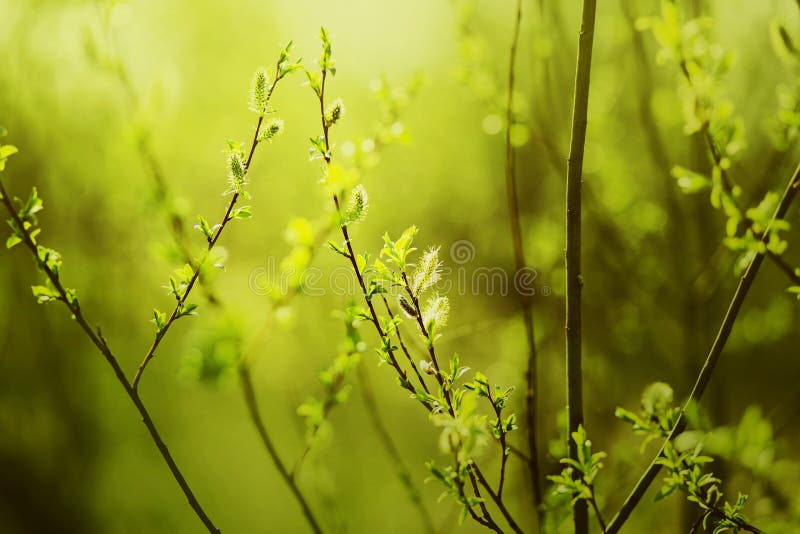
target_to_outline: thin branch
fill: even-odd
[[[515,150],[511,140],[511,128],[514,120],[513,101],[515,82],[515,68],[522,16],[522,0],[518,0],[510,49],[506,111],[506,122],[505,143],[506,147],[505,170],[507,201],[516,272],[520,272],[527,267],[524,251],[518,199]],[[528,439],[528,448],[530,460],[528,464],[532,488],[533,503],[540,526],[543,520],[541,477],[538,457],[537,434],[537,402],[538,360],[534,329],[532,296],[519,292],[520,302],[528,349],[525,402]],[[505,445],[503,442],[503,458],[501,470],[501,481],[497,493],[502,493],[506,455]]]
[[[402,277],[404,288],[410,299],[415,311],[415,318],[423,337],[427,340],[428,352],[435,370],[435,376],[443,393],[447,406],[449,412],[451,416],[455,415],[450,396],[449,389],[445,385],[437,358],[433,341],[423,321],[423,314],[420,306],[418,297],[414,293],[409,282],[407,274],[402,271]]]
[[[686,426],[685,411],[689,404],[698,403],[707,387],[733,328],[739,312],[765,258],[764,254],[756,254],[741,279],[704,364],[698,376],[692,391],[672,430],[656,456],[624,502],[620,510],[610,523],[607,532],[613,534],[619,531],[660,471],[661,465],[657,462],[664,452],[666,445],[682,432]],[[770,226],[776,221],[783,219],[800,189],[800,164],[790,179],[772,219]],[[762,237],[763,244],[769,232],[769,227]]]
[[[381,340],[386,340],[388,336],[382,327],[362,274],[358,266],[355,253],[351,241],[347,224],[340,223],[340,227],[346,248],[345,255],[348,259],[356,276],[362,295],[370,314],[370,318]],[[409,295],[417,313],[417,320],[423,336],[428,340],[428,348],[436,373],[436,377],[444,396],[448,412],[453,417],[455,414],[448,390],[445,386],[438,363],[432,341],[421,318],[422,314],[420,309],[418,300],[411,289],[406,273],[402,272],[402,276],[405,289]],[[329,130],[330,125],[326,122],[324,105],[327,76],[327,69],[323,68],[318,96],[325,151],[323,157],[327,166],[331,164]],[[408,380],[406,371],[400,366],[394,350],[389,343],[387,350],[390,365],[394,368],[400,378],[401,386],[416,395],[416,392]],[[467,507],[470,514],[478,523],[498,532],[502,532],[496,524],[482,500],[478,503],[483,513],[483,517],[478,516],[471,507]],[[514,530],[518,534],[522,532],[516,525],[500,499],[488,487],[489,491]],[[334,193],[332,196],[339,220],[343,221],[341,207],[338,194]],[[430,413],[434,410],[430,402],[424,401],[423,405]],[[470,478],[477,492],[477,487],[472,469],[470,472]],[[463,492],[463,486],[459,485],[459,489]]]
[[[518,534],[522,534],[523,531],[515,521],[505,505],[500,495],[494,491],[478,466],[473,461],[472,470],[476,475],[480,483],[485,489],[506,520],[513,531]]]
[[[596,518],[603,534],[607,534],[607,527],[597,503],[594,487],[595,486],[591,485],[589,487],[591,494],[591,498],[588,500],[594,512]]]
[[[482,521],[478,521],[496,532],[503,532],[491,516],[486,505],[485,501],[482,497],[475,472],[471,469],[468,469],[469,479],[480,508],[483,514]],[[462,498],[465,498],[465,494],[463,489],[464,483],[457,476],[456,481]],[[455,461],[455,466],[457,470],[459,467],[459,463],[457,457],[457,452],[451,443],[451,448],[454,448],[453,453]],[[476,515],[471,507],[469,507],[469,512],[474,517]]]
[[[754,228],[754,221],[748,217],[742,208],[738,198],[734,191],[736,186],[727,168],[721,164],[723,157],[711,133],[709,123],[705,122],[700,132],[707,146],[713,164],[720,169],[721,182],[726,196],[741,215],[747,229],[752,231],[756,239],[761,240],[765,236]],[[771,250],[767,249],[767,255],[794,284],[800,284],[800,278],[792,267],[786,263],[780,255]],[[681,59],[679,63],[681,73],[690,87],[694,88],[693,81],[685,60]]]
[[[339,374],[330,386],[331,390],[327,393],[322,405],[321,418],[323,421],[328,419],[332,411],[338,404],[335,399],[336,395],[340,392],[344,379],[343,375]],[[310,435],[307,436],[303,449],[296,460],[290,473],[292,479],[297,480],[301,469],[305,460],[312,449],[315,440],[321,428],[321,425],[315,425]]]
[[[169,318],[162,328],[158,331],[150,348],[143,359],[137,371],[133,381],[133,388],[137,389],[144,371],[154,355],[163,338],[178,317],[199,277],[203,262],[199,262],[197,266],[193,268],[193,274],[184,292],[178,299]],[[239,192],[235,192],[232,197],[220,222],[212,238],[207,241],[207,253],[212,250],[229,221],[232,219],[231,214],[240,196]],[[244,168],[245,175],[247,173],[255,151],[259,130],[263,121],[263,117],[259,116],[250,150]],[[276,82],[273,82],[273,89]]]
[[[395,330],[395,334],[402,351],[405,355],[421,386],[426,393],[430,394],[429,389],[420,371],[403,340],[402,335],[398,326]],[[383,294],[381,296],[390,319],[390,320],[394,320],[394,314],[387,300]]]
[[[145,426],[173,476],[183,492],[191,507],[210,533],[219,533],[220,531],[213,523],[199,503],[160,435],[149,413],[134,387],[130,383],[99,329],[96,333],[90,326],[81,309],[77,300],[69,296],[67,291],[62,284],[58,273],[53,271],[39,256],[38,248],[13,206],[10,198],[1,180],[0,182],[0,199],[11,216],[16,225],[24,244],[28,247],[37,260],[39,267],[46,275],[59,295],[59,300],[65,304],[78,324],[101,353],[111,367],[118,381],[123,387],[139,413]]]
[[[502,493],[504,488],[507,462],[510,451],[507,444],[507,433],[505,427],[502,422],[501,409],[497,406],[491,392],[491,385],[487,389],[487,393],[488,399],[493,408],[496,417],[497,417],[499,432],[499,442],[501,449],[501,461],[500,474],[497,492],[498,497],[502,497]]]
[[[360,364],[357,369],[359,385],[363,401],[370,421],[375,432],[389,456],[400,480],[407,492],[412,503],[419,513],[426,532],[433,534],[436,530],[431,517],[421,498],[421,493],[414,483],[411,473],[384,423],[367,373]]]
[[[583,283],[581,272],[581,191],[585,142],[587,125],[587,116],[596,7],[596,0],[583,0],[581,28],[579,36],[573,108],[571,141],[567,170],[566,215],[567,236],[566,247],[566,270],[567,276],[566,299],[566,358],[567,380],[567,407],[569,419],[569,435],[584,423],[583,409],[582,372],[581,292]],[[588,513],[586,501],[576,500],[573,506],[573,518],[576,534],[586,534],[588,530]],[[577,461],[577,445],[569,440],[569,457]]]
[[[240,366],[239,370],[243,392],[248,410],[264,446],[282,478],[301,507],[304,516],[311,530],[316,534],[321,534],[322,530],[305,497],[297,485],[295,480],[280,458],[263,422],[249,370],[246,366]]]

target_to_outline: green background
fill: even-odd
[[[21,196],[34,184],[45,201],[40,239],[64,255],[63,279],[77,291],[89,320],[100,325],[126,371],[132,374],[152,339],[151,309],[171,305],[162,286],[178,263],[168,255],[169,233],[136,145],[137,127],[146,126],[170,187],[190,222],[199,213],[216,222],[224,209],[225,139],[250,139],[255,117],[246,108],[251,75],[258,65],[272,65],[281,46],[291,38],[308,65],[318,54],[317,32],[322,24],[330,31],[338,71],[327,94],[344,99],[348,115],[331,133],[337,145],[369,135],[381,114],[368,86],[381,75],[398,86],[420,73],[425,81],[401,116],[410,144],[388,146],[365,180],[371,203],[369,216],[353,233],[358,248],[378,253],[384,230],[395,236],[412,223],[420,226],[419,244],[441,244],[445,263],[452,242],[469,240],[477,255],[464,269],[513,266],[505,200],[503,137],[483,131],[502,110],[514,5],[509,1],[478,1],[468,36],[459,31],[460,7],[446,0],[387,2],[272,0],[226,2],[140,1],[114,6],[91,2],[0,0],[0,122],[10,133],[3,141],[20,147],[2,177],[8,189]],[[675,66],[656,66],[654,40],[642,33],[650,65],[645,69],[635,59],[632,27],[615,0],[600,4],[595,39],[584,184],[584,340],[587,425],[595,447],[610,454],[598,489],[609,512],[615,510],[651,456],[639,453],[639,439],[612,416],[616,405],[636,408],[642,387],[658,379],[671,383],[679,399],[687,395],[735,287],[734,254],[719,248],[725,222],[703,195],[683,196],[649,147],[640,107],[642,79],[653,76],[652,109],[670,164],[709,168],[700,139],[684,135]],[[40,283],[29,255],[20,248],[0,252],[0,532],[201,532],[198,523],[107,365],[60,306],[38,307],[28,286]],[[556,416],[565,403],[563,317],[564,192],[579,2],[525,2],[518,72],[518,161],[524,242],[529,262],[537,271],[536,325],[541,357],[541,431],[558,452]],[[142,382],[142,396],[203,506],[224,532],[304,532],[303,517],[257,440],[235,378],[206,385],[183,379],[186,357],[212,337],[220,316],[198,297],[200,317],[180,320],[167,337]],[[751,519],[799,517],[797,443],[800,433],[798,304],[775,265],[765,263],[705,399],[713,424],[736,426],[748,405],[758,405],[775,430],[770,476],[790,500],[777,512],[751,473],[732,462],[714,468],[727,476],[726,491],[752,490]],[[332,209],[319,184],[319,164],[307,160],[307,138],[319,132],[318,108],[300,73],[280,83],[273,102],[287,129],[279,141],[259,149],[249,174],[254,219],[232,223],[220,240],[231,258],[214,283],[250,343],[270,312],[270,302],[249,288],[251,273],[287,253],[282,230],[294,216],[316,220]],[[777,152],[766,131],[777,110],[776,85],[794,83],[796,66],[782,62],[770,44],[769,24],[776,19],[797,35],[800,17],[793,1],[678,2],[715,18],[715,37],[738,58],[723,84],[747,127],[748,147],[733,170],[750,203],[766,188],[781,188],[797,159],[797,147]],[[332,414],[332,427],[299,479],[327,526],[346,532],[418,532],[421,525],[355,394]],[[348,299],[329,294],[295,299],[289,319],[256,346],[255,379],[263,413],[281,454],[288,462],[301,450],[305,428],[295,409],[310,395],[320,395],[316,372],[333,359],[344,332],[334,314]],[[515,386],[514,408],[521,413],[526,347],[514,295],[450,294],[453,310],[441,346],[499,383]],[[426,459],[446,460],[437,449],[437,433],[369,349],[362,362],[371,377],[387,424],[442,532],[454,531],[455,506],[449,498],[436,505],[440,487],[424,483]],[[628,526],[629,532],[679,532],[696,517],[681,514],[678,496],[652,507],[651,492]],[[111,45],[126,68],[140,106],[132,105],[120,81],[88,58],[85,46],[87,32],[102,36],[109,23]],[[532,521],[521,465],[513,460],[509,506],[526,521]],[[323,249],[314,262],[327,273],[344,260]],[[655,14],[658,2],[642,1],[633,6],[636,15]],[[792,231],[786,259],[798,265],[797,231]],[[544,468],[554,474],[557,461],[547,453]],[[524,434],[518,431],[511,442],[523,447]],[[479,531],[467,522],[458,532]],[[788,220],[798,223],[796,206]]]

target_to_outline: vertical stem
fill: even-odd
[[[511,233],[515,262],[515,268],[518,273],[527,266],[524,253],[518,201],[515,151],[511,141],[511,128],[514,120],[513,101],[515,82],[515,69],[522,15],[522,0],[518,0],[517,5],[512,39],[510,49],[506,111],[506,126],[505,143],[506,147],[505,170],[507,200]],[[526,418],[528,438],[529,461],[528,465],[532,488],[533,503],[540,526],[543,519],[541,477],[539,465],[537,445],[537,408],[536,403],[538,366],[533,317],[532,300],[531,296],[520,293],[520,302],[528,349],[528,357],[526,375]],[[504,449],[504,456],[503,467],[506,458]]]
[[[567,406],[569,421],[569,434],[576,431],[579,425],[583,425],[582,358],[581,349],[581,293],[583,282],[581,272],[581,196],[582,172],[587,124],[587,117],[591,64],[596,7],[596,0],[583,0],[582,19],[579,37],[570,149],[567,170],[566,205],[566,270],[567,276],[566,299],[566,358],[567,380]],[[586,501],[577,500],[573,506],[573,517],[576,534],[586,534],[588,530],[588,513]],[[577,461],[577,445],[569,439],[569,457]]]

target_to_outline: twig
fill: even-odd
[[[756,239],[762,240],[763,234],[758,232],[753,226],[755,222],[747,217],[739,202],[738,197],[734,194],[735,184],[728,171],[722,164],[723,157],[711,133],[709,123],[705,122],[701,129],[701,134],[707,146],[713,164],[720,169],[721,183],[726,196],[741,215],[748,229],[752,231]],[[767,255],[794,284],[800,284],[800,276],[797,275],[792,267],[786,263],[780,255],[767,248]],[[692,78],[687,66],[686,60],[682,58],[679,63],[680,71],[691,88],[694,88]]]
[[[685,410],[691,404],[698,403],[710,381],[717,364],[731,333],[739,312],[765,258],[764,254],[756,254],[741,279],[704,364],[698,376],[690,396],[679,415],[673,428],[656,456],[624,502],[620,510],[608,525],[608,534],[615,534],[621,528],[656,477],[661,467],[657,460],[663,455],[666,445],[686,428]],[[790,179],[772,219],[770,226],[776,221],[783,219],[795,198],[800,187],[800,164]],[[762,244],[769,233],[769,227],[762,237]]]
[[[378,437],[388,454],[396,470],[398,476],[406,490],[412,503],[419,513],[426,532],[433,534],[436,530],[430,515],[422,500],[420,492],[414,482],[410,471],[403,458],[399,452],[395,443],[384,423],[367,373],[364,369],[362,364],[357,367],[357,374],[363,401],[370,421]]]
[[[193,268],[193,274],[185,290],[176,304],[169,318],[162,328],[158,331],[150,348],[141,363],[137,371],[133,381],[133,385],[134,389],[138,389],[138,385],[144,371],[151,360],[154,356],[155,352],[163,338],[177,318],[195,284],[199,277],[202,266],[202,261],[197,266]],[[208,241],[207,248],[207,252],[211,251],[215,245],[228,222],[232,219],[231,213],[240,196],[239,192],[235,192],[232,197],[222,218],[212,238]],[[257,138],[259,130],[264,118],[260,116],[258,120],[248,157],[244,166],[245,174],[248,170],[256,147],[258,143]]]
[[[588,501],[592,507],[596,518],[603,534],[607,534],[607,527],[597,503],[594,486],[590,484],[589,489],[591,493],[591,497]]]
[[[473,461],[472,470],[476,475],[479,482],[485,489],[506,520],[513,531],[517,534],[523,534],[522,530],[513,518],[502,499],[492,488],[478,466]]]
[[[346,249],[345,255],[348,259],[356,276],[362,295],[370,314],[370,319],[382,341],[388,337],[380,323],[375,307],[369,295],[362,273],[358,266],[347,224],[339,222]],[[418,300],[411,289],[406,273],[402,272],[402,276],[406,292],[408,293],[415,308],[418,322],[423,336],[428,340],[428,348],[440,387],[446,402],[446,408],[452,417],[455,413],[448,390],[444,385],[432,341],[421,318],[422,314],[420,309]],[[325,150],[323,154],[325,165],[331,165],[329,129],[330,125],[326,120],[324,100],[328,70],[323,66],[319,89],[318,98]],[[416,395],[416,392],[408,380],[406,371],[400,366],[393,349],[390,344],[387,348],[389,364],[394,368],[401,380],[401,387]],[[479,504],[484,517],[479,516],[471,507],[467,507],[470,515],[479,523],[498,532],[503,532],[499,528],[486,507],[482,499]],[[514,530],[518,534],[522,532],[516,525],[500,499],[488,487],[489,491]],[[338,194],[334,193],[332,197],[339,220],[343,221],[341,207]],[[470,479],[477,492],[477,486],[474,473],[476,471],[470,470]],[[430,402],[424,401],[423,405],[430,413],[434,410]],[[458,479],[459,490],[463,492],[462,482]]]
[[[499,442],[501,449],[501,461],[500,474],[497,492],[498,497],[502,497],[505,480],[507,460],[510,453],[507,443],[507,432],[502,422],[501,413],[501,409],[497,406],[491,392],[491,385],[487,389],[487,393],[488,399],[493,408],[496,417],[497,417],[499,432]]]
[[[263,422],[249,370],[246,366],[240,366],[239,371],[246,404],[254,424],[265,448],[284,481],[301,507],[305,518],[313,532],[321,534],[322,530],[311,509],[305,497],[297,485],[295,480],[280,458]]]
[[[405,355],[421,386],[426,393],[430,394],[429,389],[420,371],[403,340],[402,335],[398,326],[395,331],[396,336],[401,349]],[[381,295],[386,310],[390,320],[394,320],[394,314],[387,300],[384,295]]]
[[[596,6],[596,0],[583,0],[581,29],[579,34],[570,151],[567,168],[566,219],[567,232],[566,255],[567,286],[566,291],[566,357],[567,379],[567,407],[569,419],[569,434],[576,431],[583,423],[582,360],[581,349],[581,293],[583,282],[581,271],[581,190],[584,152],[587,123],[587,115]],[[586,534],[588,530],[588,512],[586,502],[579,499],[573,505],[573,518],[576,534]],[[569,440],[569,457],[577,461],[577,445]]]
[[[510,50],[508,78],[508,90],[506,108],[506,122],[505,143],[506,147],[505,170],[507,201],[516,272],[520,272],[527,267],[522,238],[517,187],[515,150],[511,141],[511,129],[514,118],[513,107],[513,100],[515,84],[515,69],[522,15],[522,0],[518,0],[516,10],[512,40]],[[528,349],[525,401],[529,456],[530,460],[528,464],[532,487],[533,505],[536,511],[539,524],[543,523],[541,476],[538,457],[537,432],[537,390],[538,362],[533,319],[532,297],[521,292],[519,296]],[[506,456],[505,443],[503,443],[503,458],[501,472],[501,480],[498,493],[502,493]]]
[[[69,297],[67,291],[62,284],[58,273],[54,272],[46,263],[39,258],[38,248],[13,206],[9,196],[1,180],[0,183],[0,199],[11,216],[17,227],[24,243],[30,250],[36,259],[41,269],[53,285],[59,295],[59,299],[67,306],[75,320],[102,354],[112,369],[117,379],[123,387],[139,413],[153,441],[167,464],[170,471],[186,497],[191,507],[210,533],[219,533],[220,531],[213,523],[197,500],[184,476],[178,467],[157,429],[150,415],[136,390],[128,380],[125,374],[100,331],[95,332],[90,326],[83,313],[77,300]]]
[[[193,274],[185,290],[176,304],[169,318],[162,328],[158,331],[150,348],[141,363],[137,371],[132,384],[134,389],[138,389],[138,385],[143,373],[150,361],[154,357],[155,352],[164,336],[178,317],[191,291],[198,279],[203,266],[203,261],[193,268]],[[240,192],[234,192],[223,216],[217,226],[213,236],[208,239],[206,253],[207,254],[213,249],[225,228],[232,218],[231,214],[240,196]],[[259,143],[258,137],[264,118],[260,113],[255,129],[247,157],[243,167],[243,172],[246,177],[250,168],[256,148]],[[276,75],[269,88],[266,95],[266,102],[269,102],[278,83],[283,78],[279,75],[281,58],[276,65]]]

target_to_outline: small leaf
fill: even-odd
[[[21,238],[15,234],[9,236],[6,241],[6,248],[9,249],[13,248],[16,245],[22,242]]]
[[[231,215],[231,219],[248,219],[252,217],[251,206],[243,206],[232,210]]]
[[[156,309],[153,309],[153,313],[154,317],[151,321],[155,324],[159,333],[164,328],[166,321],[166,314]]]
[[[59,292],[55,289],[51,287],[39,285],[36,285],[31,287],[33,295],[37,298],[37,303],[42,304],[47,303],[52,301],[61,299]]]
[[[0,145],[0,171],[4,171],[7,158],[17,153],[18,149],[14,146],[10,145]]]

